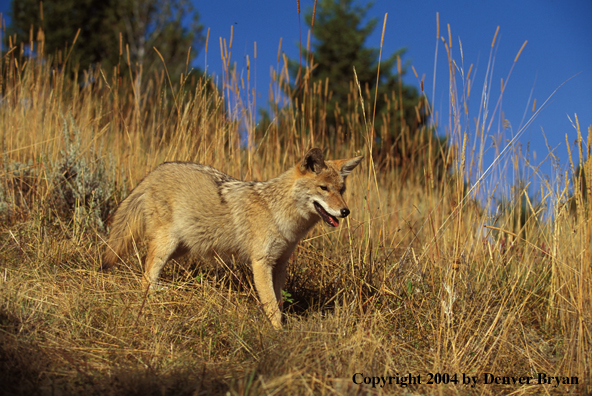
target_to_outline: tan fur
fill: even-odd
[[[215,253],[224,258],[234,257],[251,262],[255,284],[262,304],[274,327],[281,328],[281,293],[286,277],[286,264],[300,239],[324,216],[327,224],[336,226],[338,217],[345,217],[350,213],[342,196],[345,189],[345,178],[359,163],[363,157],[325,162],[320,149],[311,149],[299,164],[273,179],[263,182],[246,182],[235,179],[209,166],[183,162],[164,163],[147,176],[120,205],[113,218],[107,247],[103,257],[103,267],[108,268],[129,251],[133,240],[145,239],[148,243],[148,252],[145,263],[144,288],[156,282],[161,271],[168,260],[189,253],[205,258]]]

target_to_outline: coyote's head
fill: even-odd
[[[317,148],[310,149],[297,167],[300,176],[296,182],[296,190],[299,202],[303,203],[309,211],[316,212],[325,223],[332,227],[337,227],[339,223],[337,217],[345,218],[350,212],[342,196],[345,191],[345,179],[362,160],[362,156],[349,159],[333,160],[325,161],[321,150]]]

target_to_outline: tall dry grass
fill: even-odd
[[[329,96],[321,84],[307,82],[303,71],[304,94],[299,104],[284,102],[285,68],[279,67],[271,94],[272,120],[257,128],[256,106],[250,80],[242,81],[229,58],[219,91],[208,78],[191,74],[180,81],[169,81],[165,70],[137,84],[135,76],[100,70],[72,79],[68,66],[24,57],[18,48],[4,55],[1,66],[0,134],[3,153],[0,192],[0,379],[7,394],[379,394],[557,394],[590,392],[591,310],[591,194],[582,177],[573,179],[567,174],[529,196],[528,184],[496,187],[494,174],[521,177],[520,150],[511,148],[500,153],[491,171],[481,161],[482,153],[491,148],[486,136],[494,133],[486,102],[479,107],[477,127],[469,121],[470,73],[454,71],[453,52],[446,41],[451,81],[448,124],[436,126],[449,132],[450,149],[445,151],[429,133],[419,133],[399,123],[397,133],[413,161],[399,163],[387,154],[381,157],[372,137],[389,132],[371,130],[371,93],[351,81],[351,100],[343,107],[336,135],[329,137],[322,112]],[[349,178],[347,199],[352,213],[336,231],[319,225],[299,246],[289,264],[284,329],[273,331],[259,305],[247,264],[188,260],[170,262],[163,274],[167,290],[147,297],[140,290],[142,247],[111,274],[99,271],[109,214],[143,176],[164,160],[185,160],[210,164],[240,179],[268,179],[293,165],[310,146],[324,147],[330,159],[365,154],[365,161]],[[558,376],[579,379],[579,385],[483,384],[484,373],[500,376]],[[367,377],[421,375],[421,384],[374,386],[352,382],[355,372]],[[589,180],[591,128],[586,138],[577,125],[578,143],[570,157],[573,172],[579,162]],[[455,374],[461,383],[427,384],[429,373]],[[463,374],[480,379],[475,388],[462,384]],[[497,205],[496,191],[512,191]],[[384,117],[396,117],[397,92],[390,112]],[[434,174],[437,164],[449,170],[441,177]]]

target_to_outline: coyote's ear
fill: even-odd
[[[324,158],[322,152],[319,148],[314,148],[309,150],[303,159],[300,165],[300,169],[303,173],[307,171],[311,171],[315,173],[319,173],[327,167],[324,161]]]
[[[344,178],[346,178],[351,172],[360,162],[364,157],[361,156],[350,159],[339,160],[335,161],[340,171],[340,175]]]

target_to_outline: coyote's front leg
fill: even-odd
[[[263,305],[264,309],[274,328],[278,329],[281,328],[281,313],[279,309],[278,302],[274,288],[273,261],[266,259],[260,260],[253,260],[252,264],[255,286],[257,290],[260,300]]]

